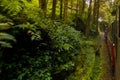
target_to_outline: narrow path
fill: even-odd
[[[103,37],[103,33],[101,33],[101,38],[102,36],[101,41],[101,45],[100,52],[101,50],[100,54],[101,53],[102,67],[102,71],[101,80],[115,80],[113,74],[110,60],[110,57],[107,46]]]

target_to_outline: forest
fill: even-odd
[[[104,61],[102,58],[101,42],[102,43],[100,36],[105,30],[106,26],[112,29],[111,25],[114,24],[116,27],[117,25],[120,14],[120,0],[0,0],[0,80],[104,80],[104,70],[103,65]]]

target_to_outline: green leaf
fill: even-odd
[[[68,50],[73,47],[71,46],[73,45],[68,44],[65,44],[62,46],[64,50]]]
[[[0,30],[6,30],[12,27],[11,26],[11,25],[7,23],[0,23]]]
[[[1,31],[0,36],[0,40],[11,40],[15,42],[16,42],[16,39],[11,35],[7,33],[2,33]]]
[[[0,43],[1,47],[12,48],[11,44],[3,41],[0,41]]]
[[[6,33],[2,33],[1,31],[0,36],[0,43],[1,47],[3,47],[12,48],[12,44],[11,46],[10,42],[7,41],[12,41],[16,42],[16,39],[11,35]]]

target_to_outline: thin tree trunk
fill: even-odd
[[[85,0],[82,0],[83,4],[82,9],[80,15],[81,17],[83,13],[84,13],[85,5]]]
[[[86,26],[86,33],[85,33],[87,37],[89,34],[91,21],[91,17],[92,7],[92,0],[90,0],[90,1],[89,5],[90,3],[88,10],[88,14]]]
[[[78,8],[79,6],[79,13],[78,13],[80,18],[81,14],[82,16],[82,12],[83,2],[82,4],[81,0],[79,0],[78,4],[79,2]],[[81,7],[81,5],[82,5],[82,6]]]
[[[93,23],[95,26],[96,16],[96,5],[97,7],[96,2],[98,1],[94,0],[94,4],[93,15]]]
[[[77,0],[76,10],[76,14],[77,18],[79,14],[79,7],[78,9],[79,4],[79,0]]]
[[[71,0],[71,16],[73,13],[73,0]]]
[[[60,19],[62,19],[62,15],[63,7],[63,0],[60,0]]]
[[[65,24],[66,22],[67,16],[68,4],[68,0],[64,0],[64,13],[63,20]]]
[[[98,35],[99,34],[98,30],[99,24],[98,24],[99,12],[100,4],[100,0],[98,0],[97,3],[97,10],[96,23],[96,34]]]
[[[39,8],[41,8],[43,10],[44,14],[45,18],[46,17],[47,9],[47,0],[39,0]]]
[[[52,15],[51,19],[54,20],[55,20],[56,14],[56,6],[57,0],[53,0],[52,11]]]

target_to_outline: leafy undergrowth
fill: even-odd
[[[4,48],[0,43],[0,64],[1,62],[0,66],[0,80],[64,80],[70,73],[74,71],[76,63],[75,62],[74,57],[78,56],[81,48],[82,36],[81,31],[77,31],[72,27],[66,24],[61,23],[63,22],[52,21],[48,19],[45,19],[41,16],[43,16],[42,11],[38,8],[32,6],[26,7],[27,4],[23,2],[26,5],[22,5],[25,7],[23,8],[21,7],[22,3],[17,1],[15,1],[11,2],[8,6],[9,1],[7,0],[6,0],[6,4],[3,0],[0,4],[4,10],[1,10],[0,15],[0,28],[2,28],[1,32],[2,31],[11,35],[15,38],[16,42],[15,41],[8,42],[11,44],[10,46],[11,48],[6,47]],[[9,25],[5,25],[8,23],[6,22],[12,23],[9,28]],[[15,3],[13,8],[12,3]],[[7,43],[8,41],[3,41]],[[17,6],[17,10],[16,8],[15,6]],[[8,26],[8,28],[4,27]]]
[[[82,53],[81,56],[77,58],[77,64],[75,72],[70,75],[66,80],[100,80],[100,76],[102,71],[101,70],[101,65],[102,61],[101,63],[101,57],[100,56],[95,54],[95,48],[92,46],[95,46],[94,40],[88,40],[84,43],[85,45],[85,47],[82,47],[82,51],[83,55]],[[81,65],[81,61],[83,64],[84,65]]]
[[[0,24],[3,32],[8,33],[10,34],[13,39],[9,42],[10,41],[5,41],[10,39],[4,39],[6,40],[3,42],[10,43],[10,48],[6,47],[0,46],[0,62],[3,64],[0,64],[0,80],[66,80],[91,80],[96,79],[100,72],[99,69],[100,69],[99,58],[95,57],[94,45],[94,40],[90,40],[90,39],[86,40],[83,36],[84,36],[81,32],[76,30],[71,26],[67,24],[63,24],[62,22],[48,20],[50,19],[44,19],[42,11],[38,8],[29,4],[28,6],[27,2],[21,2],[14,0],[11,2],[7,0],[4,0],[0,5],[1,10],[0,15]],[[12,6],[12,3],[14,3],[14,6]],[[6,24],[9,22],[10,25]],[[15,42],[14,40],[15,37]]]

